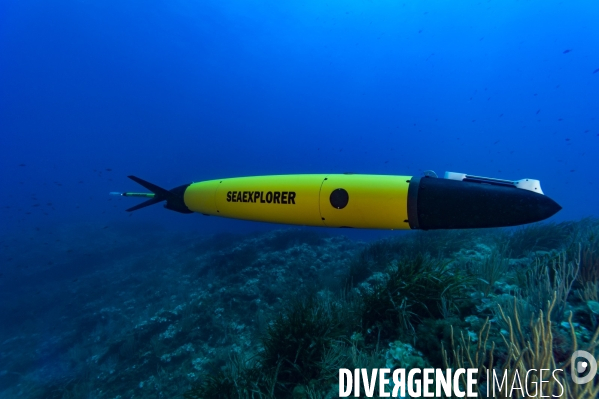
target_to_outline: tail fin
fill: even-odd
[[[165,208],[182,213],[193,213],[193,211],[189,210],[185,204],[183,198],[185,190],[189,185],[188,184],[174,188],[170,190],[167,190],[147,181],[130,174],[129,178],[149,190],[155,194],[154,198],[148,200],[126,210],[128,213],[160,202],[166,200]]]
[[[132,212],[139,209],[158,203],[162,201],[164,199],[160,199],[154,198],[149,200],[148,200],[141,203],[137,205],[130,208],[126,209],[127,212]]]

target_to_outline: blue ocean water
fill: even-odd
[[[550,221],[559,222],[599,216],[599,183],[597,173],[599,146],[599,4],[595,1],[307,1],[287,2],[265,1],[64,1],[6,0],[0,3],[0,164],[2,172],[0,210],[0,307],[6,312],[0,330],[4,341],[26,329],[47,346],[53,327],[33,321],[52,306],[38,303],[39,292],[69,293],[78,277],[148,248],[142,246],[217,234],[267,232],[282,226],[174,213],[155,206],[129,214],[124,211],[139,200],[108,196],[110,191],[141,191],[126,175],[135,175],[168,189],[192,181],[241,176],[306,173],[352,173],[420,175],[426,170],[453,171],[506,179],[539,178],[545,193],[564,208]],[[32,372],[32,364],[18,371],[0,368],[0,390],[18,383],[6,378]],[[366,240],[398,234],[389,232],[343,231],[343,235]],[[70,315],[55,311],[56,324]],[[321,230],[337,236],[338,230]]]

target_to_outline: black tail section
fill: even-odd
[[[189,210],[185,204],[184,199],[184,193],[189,184],[176,187],[170,190],[164,189],[152,183],[151,183],[132,175],[129,178],[141,185],[155,194],[155,197],[142,203],[128,209],[126,211],[131,212],[166,200],[165,208],[171,210],[182,213],[193,213],[193,211]]]

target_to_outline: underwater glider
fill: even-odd
[[[426,172],[424,177],[383,175],[343,174],[310,174],[261,176],[219,179],[186,184],[167,190],[134,176],[127,176],[147,189],[152,193],[114,192],[110,194],[131,197],[144,197],[150,199],[126,210],[131,212],[166,200],[165,208],[182,213],[192,213],[255,221],[309,226],[383,229],[460,229],[514,226],[544,220],[561,210],[561,206],[542,193],[539,180],[525,179],[514,181],[482,177],[446,171],[445,178],[439,178],[432,172]]]

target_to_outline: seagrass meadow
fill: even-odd
[[[568,398],[595,398],[599,389],[598,379],[584,386],[573,384],[569,376],[571,352],[580,348],[597,355],[599,316],[599,222],[596,218],[570,222],[546,223],[511,229],[412,232],[366,243],[338,235],[322,235],[313,230],[289,229],[242,235],[223,234],[191,239],[150,229],[134,238],[125,228],[100,229],[89,225],[68,227],[56,233],[56,244],[43,250],[47,263],[30,266],[42,254],[16,246],[4,250],[15,266],[2,276],[3,284],[10,279],[29,279],[28,293],[19,302],[2,300],[0,316],[0,398],[332,398],[338,395],[338,368],[466,367],[479,369],[479,387],[484,398],[486,370],[565,369],[560,381]],[[543,392],[559,393],[559,384],[553,384]],[[79,244],[77,237],[89,238]]]

